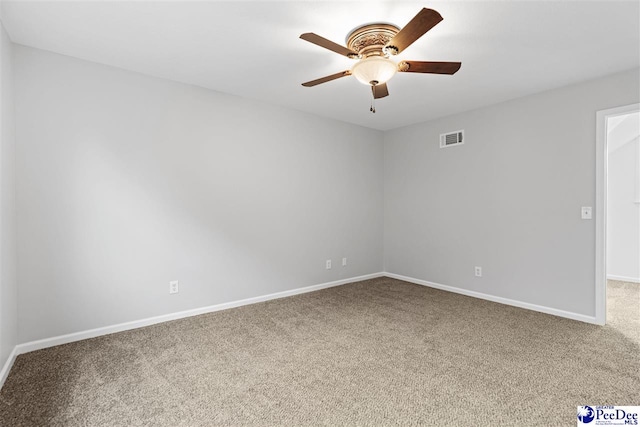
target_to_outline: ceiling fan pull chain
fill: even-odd
[[[372,98],[370,110],[373,114],[374,113],[376,112],[375,105],[375,86],[373,83],[372,88]]]

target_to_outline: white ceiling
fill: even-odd
[[[345,2],[339,1],[59,1],[3,0],[2,20],[12,40],[17,43],[295,109],[376,129],[385,130],[452,114],[640,66],[640,1],[424,1],[420,2],[374,1]],[[453,76],[400,73],[388,83],[390,96],[377,101],[377,114],[369,113],[370,90],[350,76],[310,88],[301,87],[300,83],[350,68],[353,61],[299,39],[301,33],[314,32],[343,45],[349,30],[363,23],[383,21],[403,26],[423,7],[434,8],[444,17],[443,21],[402,53],[404,59],[463,62],[461,70]]]

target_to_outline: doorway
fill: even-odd
[[[639,133],[640,103],[604,110],[597,112],[596,171],[596,272],[595,283],[596,323],[604,325],[606,322],[607,296],[607,279],[640,282],[640,146]]]

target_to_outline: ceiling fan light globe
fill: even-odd
[[[386,58],[378,56],[370,57],[361,60],[354,65],[351,72],[356,78],[360,82],[367,85],[371,85],[375,80],[376,84],[381,84],[385,83],[395,75],[397,68],[396,64],[392,61]]]

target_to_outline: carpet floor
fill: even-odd
[[[640,405],[640,285],[613,281],[608,287],[609,325],[601,327],[441,291],[387,278],[379,278],[286,298],[203,315],[45,349],[19,356],[0,394],[0,426],[202,426],[225,425],[439,425],[479,426],[514,425],[575,426],[577,405]]]

